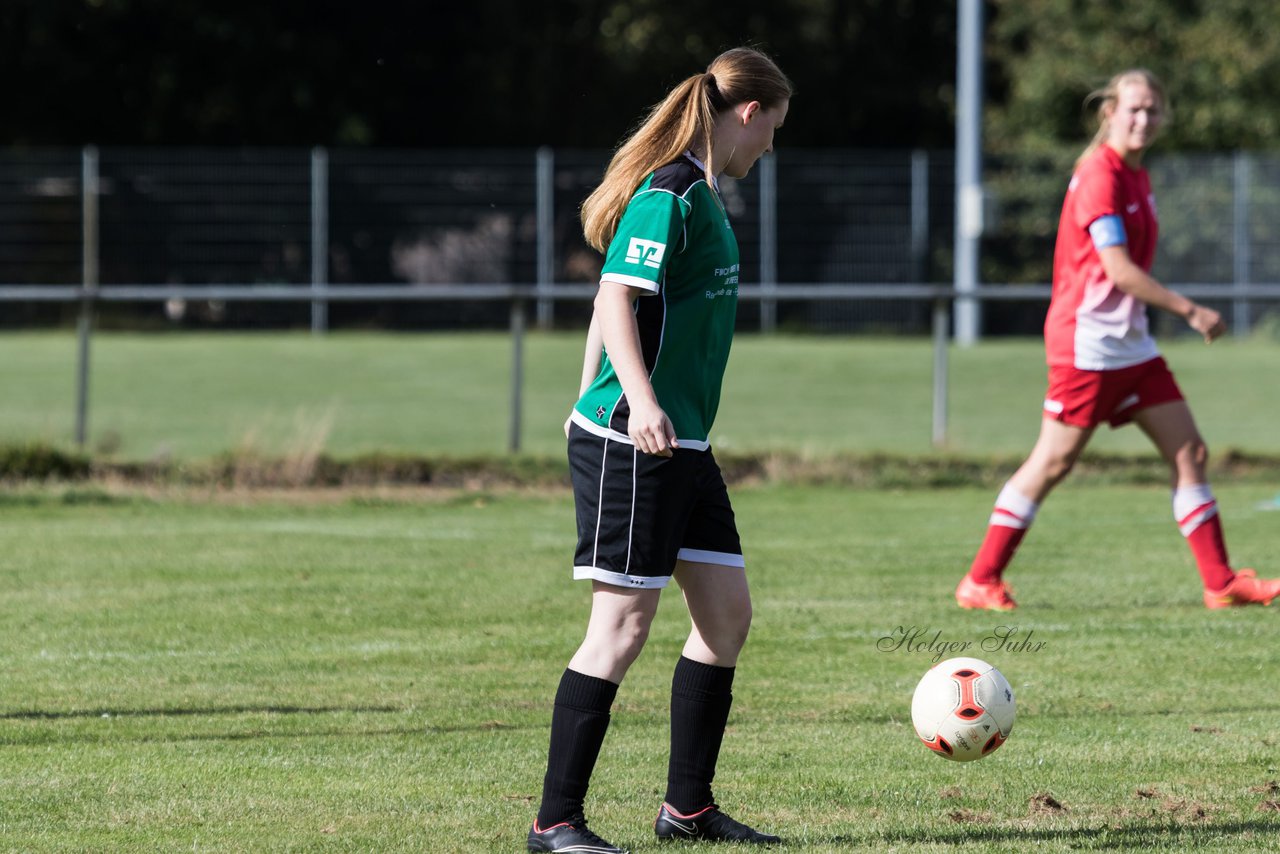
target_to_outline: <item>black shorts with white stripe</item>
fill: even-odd
[[[676,449],[670,458],[642,454],[632,444],[596,435],[573,423],[570,428],[568,451],[576,509],[578,540],[574,563],[574,578],[593,579],[621,587],[665,588],[679,560],[744,567],[741,544],[723,477],[711,451]]]

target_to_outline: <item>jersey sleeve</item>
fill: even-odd
[[[617,231],[607,250],[600,280],[638,288],[658,294],[670,258],[680,247],[686,218],[690,210],[688,202],[672,193],[660,190],[648,190],[634,196],[625,210]]]
[[[1117,174],[1106,166],[1105,161],[1095,158],[1083,166],[1076,177],[1077,184],[1072,218],[1079,229],[1087,229],[1100,217],[1122,214],[1120,195],[1121,189]]]

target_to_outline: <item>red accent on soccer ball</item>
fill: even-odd
[[[976,671],[966,668],[952,673],[952,678],[959,684],[961,692],[960,701],[955,711],[956,715],[965,720],[971,720],[980,717],[984,712],[983,708],[977,702],[974,688],[974,684],[980,676]]]

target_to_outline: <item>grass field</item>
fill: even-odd
[[[335,334],[319,340],[304,334],[102,334],[93,338],[89,448],[133,460],[206,457],[240,449],[271,455],[318,448],[340,456],[375,451],[420,455],[498,454],[506,449],[510,416],[510,342],[502,334],[406,335]],[[735,344],[713,441],[720,450],[755,451],[785,449],[816,455],[840,452],[931,453],[931,350],[928,340],[903,338],[743,336]],[[1220,341],[1210,348],[1191,340],[1163,344],[1166,353],[1212,448],[1280,453],[1280,396],[1271,393],[1280,344],[1262,337]],[[1040,342],[1003,340],[951,351],[950,451],[963,454],[1018,454],[1028,450],[1037,430],[1046,374]],[[75,337],[64,333],[0,334],[0,442],[39,440],[66,447],[74,435]],[[563,456],[561,425],[576,395],[582,352],[582,333],[532,334],[527,343],[523,448],[530,453]],[[1150,447],[1135,428],[1113,433],[1103,429],[1091,447],[1095,451],[1144,452]]]
[[[0,752],[0,851],[518,851],[537,804],[554,685],[585,624],[588,588],[567,578],[573,509],[567,494],[452,494],[406,500],[376,495],[280,500],[112,497],[93,487],[12,489],[0,499]],[[1200,606],[1195,572],[1159,487],[1068,485],[1046,506],[1013,571],[1023,607],[1013,616],[960,612],[948,598],[982,531],[992,495],[979,489],[876,491],[780,487],[742,489],[735,496],[755,595],[756,621],[740,670],[716,794],[731,811],[787,837],[786,851],[1020,852],[1029,850],[1262,851],[1280,847],[1280,699],[1276,692],[1276,609],[1209,612]],[[617,843],[655,852],[651,826],[664,784],[668,679],[687,625],[676,591],[668,592],[648,647],[621,690],[589,803],[593,827]],[[935,652],[882,642],[914,627],[931,641],[964,643],[1002,669],[1018,693],[1019,717],[1010,741],[994,756],[966,766],[941,761],[914,740],[908,717],[909,694]],[[1274,571],[1279,513],[1268,512],[1274,488],[1225,484],[1218,491],[1235,556]],[[1029,646],[981,645],[1004,625]]]
[[[567,491],[413,491],[393,488],[282,493],[89,483],[0,485],[0,852],[519,851],[537,804],[555,682],[585,629],[589,588],[569,581],[573,510]],[[1209,613],[1200,604],[1195,569],[1170,516],[1167,489],[1084,478],[1063,486],[1041,514],[1012,574],[1023,607],[1012,617],[958,611],[949,598],[984,529],[992,487],[869,489],[773,484],[734,490],[758,615],[739,673],[716,793],[732,814],[782,834],[796,852],[1280,851],[1280,700],[1276,693],[1276,608]],[[226,452],[353,455],[373,451],[430,456],[501,455],[507,438],[510,350],[504,335],[98,335],[94,340],[90,451],[125,460],[198,459]],[[929,454],[931,352],[925,340],[743,336],[736,344],[714,442],[725,451],[791,450],[820,461],[838,453]],[[668,681],[688,624],[675,590],[667,594],[648,648],[622,687],[588,806],[595,829],[636,851],[658,850],[650,827],[664,788]],[[911,691],[941,645],[993,661],[1018,692],[1019,718],[1009,744],[976,765],[947,764],[915,742],[908,716]],[[1280,397],[1272,393],[1277,344],[1261,339],[1164,347],[1212,447],[1280,454]],[[1035,434],[1044,373],[1038,342],[1001,341],[952,352],[951,453],[1002,456],[1026,452]],[[71,444],[75,341],[62,333],[0,334],[0,443]],[[562,459],[561,425],[576,387],[582,336],[538,333],[528,339],[525,450]],[[1275,574],[1280,497],[1264,475],[1216,484],[1234,558]],[[1094,451],[1151,452],[1135,429],[1099,435]]]

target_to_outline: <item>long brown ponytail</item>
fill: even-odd
[[[766,109],[792,97],[792,84],[768,56],[752,48],[735,48],[721,54],[708,67],[706,72],[686,78],[652,109],[641,125],[616,151],[600,184],[583,203],[581,213],[586,243],[603,253],[615,234],[627,203],[648,174],[657,168],[676,159],[692,148],[705,153],[705,168],[709,184],[717,170],[711,159],[713,131],[718,114],[738,104],[756,99]]]

